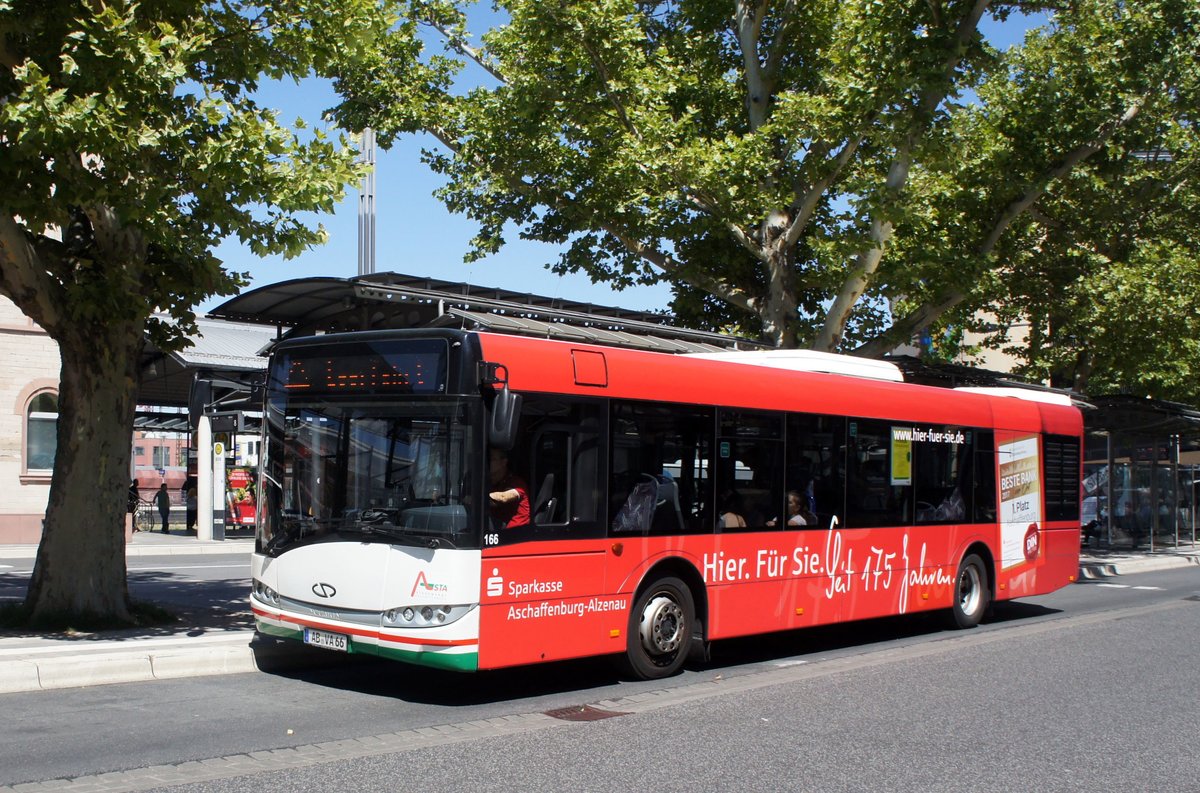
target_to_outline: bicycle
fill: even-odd
[[[134,515],[134,531],[140,531],[153,532],[160,521],[157,510],[153,502],[148,500],[139,499],[138,505]]]

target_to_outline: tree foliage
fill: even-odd
[[[1016,236],[1022,243],[992,288],[996,316],[1004,326],[1027,321],[1031,332],[1019,343],[1004,332],[990,337],[988,344],[1004,348],[1020,362],[1022,374],[1091,394],[1126,393],[1200,404],[1200,311],[1200,235],[1200,195],[1196,149],[1177,140],[1172,149],[1106,152],[1086,178],[1075,178],[1052,198],[1041,204]],[[1141,159],[1142,165],[1132,171],[1108,162],[1109,157]]]
[[[58,343],[62,358],[57,453],[42,541],[27,602],[37,614],[90,612],[127,617],[122,530],[140,352],[147,332],[164,348],[181,345],[194,328],[193,304],[212,294],[232,294],[244,276],[227,270],[211,251],[221,240],[234,236],[259,253],[295,254],[324,239],[323,230],[307,226],[300,213],[331,210],[354,175],[353,154],[321,131],[291,127],[255,101],[253,92],[262,78],[304,77],[347,59],[387,24],[366,1],[278,0],[265,4],[236,0],[0,0],[0,234],[0,293],[12,300]]]
[[[1200,394],[1192,383],[1200,366],[1194,339],[1197,294],[1186,275],[1200,252],[1197,112],[1200,108],[1195,47],[1197,9],[1138,3],[1101,19],[1061,11],[1053,28],[1031,32],[1023,47],[1006,54],[1004,67],[979,84],[979,101],[955,128],[964,156],[951,168],[914,174],[913,187],[918,196],[913,234],[897,242],[898,257],[911,264],[912,281],[898,286],[902,309],[943,300],[951,307],[940,322],[980,330],[997,319],[1001,330],[986,341],[1016,356],[1023,374],[1092,393],[1127,392],[1192,402]],[[1012,216],[1004,234],[987,238],[994,255],[973,265],[961,254],[972,249],[978,217]],[[1118,120],[1108,122],[1087,103],[1072,103],[1076,115],[1064,116],[1059,108],[1074,97],[1109,96],[1113,116],[1119,100],[1126,108]],[[989,188],[998,175],[1013,181],[1021,198],[1009,206],[989,204]],[[1064,133],[1080,141],[1072,156],[1055,162],[1044,155]],[[1013,324],[1028,326],[1028,338],[1016,338],[1002,331]],[[1172,29],[1186,34],[1176,40],[1164,34]]]
[[[1071,183],[1114,168],[1134,180],[1148,165],[1130,151],[1194,142],[1196,54],[1200,49],[1200,11],[1192,0],[1028,0],[498,0],[495,23],[477,41],[467,30],[480,13],[452,0],[396,0],[404,21],[370,59],[342,71],[340,118],[353,127],[374,126],[384,144],[401,133],[428,131],[441,142],[426,158],[448,180],[441,195],[449,207],[478,221],[475,256],[496,250],[513,227],[524,237],[565,246],[556,271],[581,271],[619,286],[667,279],[676,289],[675,311],[697,324],[759,332],[777,344],[878,353],[924,329],[958,321],[1007,297],[997,287],[1024,246],[1031,245],[1030,218]],[[1037,11],[1050,20],[1019,46],[999,52],[981,34],[981,24]],[[441,35],[445,50],[428,49],[432,30]]]

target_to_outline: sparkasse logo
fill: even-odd
[[[492,572],[492,576],[487,579],[486,586],[486,592],[489,597],[500,597],[503,593],[503,583],[504,579],[500,576],[498,568],[493,568]]]

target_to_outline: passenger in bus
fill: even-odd
[[[787,494],[787,526],[816,526],[817,518],[811,511],[804,496],[798,490],[790,490]],[[777,525],[777,520],[773,518],[766,524],[772,528]]]
[[[747,523],[742,513],[741,500],[737,492],[730,490],[721,497],[718,521],[718,528],[746,528]]]
[[[525,481],[510,471],[508,455],[503,450],[492,448],[489,454],[489,508],[492,519],[501,527],[508,528],[528,525],[530,521],[530,503]]]
[[[921,523],[939,523],[961,521],[966,517],[966,503],[958,487],[954,487],[936,507],[919,503],[916,512],[916,522]]]

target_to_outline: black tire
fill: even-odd
[[[690,590],[684,582],[674,577],[665,577],[653,581],[637,598],[629,616],[627,632],[627,647],[622,665],[626,673],[632,677],[645,680],[664,678],[676,674],[682,667],[689,653],[695,618],[694,601]]]
[[[959,564],[954,584],[953,601],[951,609],[951,626],[961,629],[974,628],[981,622],[990,604],[990,589],[987,568],[982,559],[976,554],[967,554]]]

